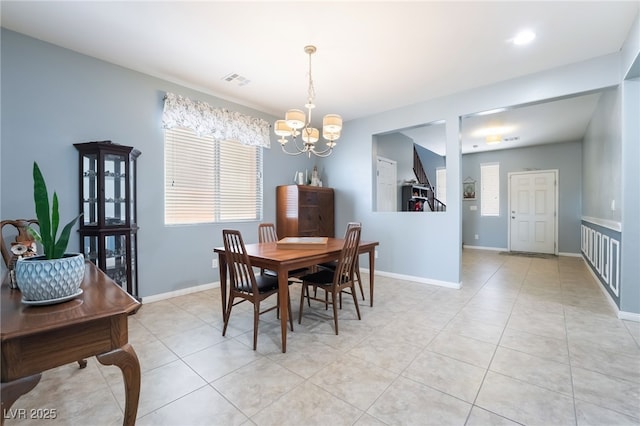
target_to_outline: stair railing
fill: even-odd
[[[429,188],[427,199],[427,203],[431,211],[446,211],[446,205],[439,200],[434,196],[435,192],[433,187],[431,184],[425,171],[415,146],[414,145],[413,152],[413,170],[416,177],[419,183]]]

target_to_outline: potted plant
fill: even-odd
[[[79,288],[84,275],[84,256],[80,253],[66,253],[71,230],[80,215],[65,225],[58,238],[59,214],[59,204],[57,195],[54,191],[51,209],[49,202],[49,197],[45,181],[38,164],[34,161],[33,169],[34,191],[34,199],[39,231],[30,227],[29,232],[32,237],[42,245],[43,255],[20,259],[16,263],[16,282],[23,295],[23,302],[29,304],[44,304],[62,302],[78,295],[83,291]]]

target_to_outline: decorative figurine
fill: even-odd
[[[14,255],[11,260],[10,265],[8,265],[10,282],[10,286],[13,290],[17,288],[15,277],[15,267],[17,260],[26,257],[32,257],[37,255],[37,246],[35,241],[31,240],[21,241],[11,242],[11,251]]]

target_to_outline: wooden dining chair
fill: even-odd
[[[258,226],[258,243],[272,242],[276,242],[279,240],[277,236],[275,225],[272,223],[260,223]],[[289,283],[300,282],[300,281],[297,277],[307,274],[311,271],[307,268],[300,268],[289,272]],[[260,274],[278,275],[275,271],[266,270],[262,269]]]
[[[355,269],[356,279],[359,285],[361,295],[363,302],[365,299],[363,287],[362,281],[360,273],[359,260],[359,255],[356,260]],[[331,270],[335,270],[337,266],[337,261],[333,261],[329,262],[326,262],[318,265],[319,267]],[[351,227],[361,227],[361,223],[357,222],[348,222],[345,234],[346,235]]]
[[[227,305],[222,335],[225,336],[233,306],[246,301],[251,302],[254,306],[254,319],[253,350],[256,350],[258,330],[259,315],[279,308],[279,303],[260,312],[260,303],[269,297],[278,294],[278,280],[277,276],[254,274],[253,269],[240,232],[236,230],[223,230],[223,236],[226,260],[229,273],[230,281],[229,303]],[[287,294],[289,316],[291,331],[293,331],[293,322],[291,314],[291,304]],[[236,297],[242,300],[235,302]]]
[[[274,223],[260,223],[258,226],[258,239],[259,243],[270,242],[277,242],[278,240],[276,229]]]
[[[338,297],[349,288],[349,292],[352,296],[359,321],[361,319],[354,282],[354,271],[358,256],[361,230],[360,226],[353,226],[347,230],[345,237],[345,242],[338,259],[335,270],[325,269],[301,277],[303,288],[300,301],[299,324],[301,324],[305,296],[309,300],[315,300],[323,303],[332,305],[335,330],[336,335],[338,335],[338,314],[337,309]],[[328,301],[327,295],[322,299],[309,295],[309,285],[320,288],[331,294],[331,301]]]
[[[260,223],[258,226],[258,243],[274,242],[278,241],[275,225],[272,223]],[[272,275],[278,275],[273,271],[267,270],[261,267],[261,275],[267,274]]]
[[[276,242],[279,240],[277,236],[276,228],[273,223],[260,223],[258,227],[258,239],[259,243],[272,242]],[[295,283],[301,283],[299,277],[312,272],[310,268],[300,268],[288,272],[288,284],[291,285]],[[261,275],[268,275],[277,276],[277,272],[261,268]],[[279,318],[279,309],[276,316]]]

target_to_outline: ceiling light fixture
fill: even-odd
[[[311,127],[311,110],[316,107],[314,103],[315,93],[312,76],[311,59],[312,54],[316,52],[316,47],[312,45],[308,45],[303,49],[309,56],[309,68],[308,97],[305,106],[307,110],[306,116],[302,110],[296,109],[291,109],[286,112],[284,120],[277,120],[274,125],[274,133],[280,137],[279,141],[281,145],[283,152],[290,155],[296,155],[307,153],[310,159],[311,154],[321,157],[329,156],[336,145],[336,140],[339,139],[342,128],[342,119],[340,115],[334,114],[326,114],[323,119],[322,137],[327,140],[327,148],[320,151],[316,150],[316,143],[319,139],[319,130],[315,128]],[[284,146],[289,142],[288,137],[292,137],[293,145],[296,152],[289,152]],[[299,146],[297,136],[301,136],[303,142],[303,146]]]
[[[524,45],[528,44],[534,40],[536,36],[537,35],[533,32],[529,30],[525,30],[518,33],[513,40],[514,45]]]
[[[489,145],[499,144],[502,140],[502,137],[503,136],[495,134],[497,135],[490,135],[486,137],[486,143]]]

